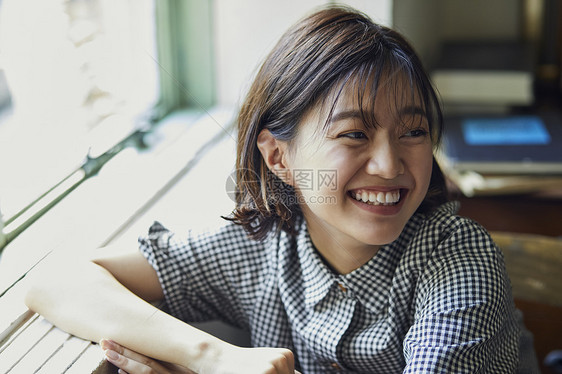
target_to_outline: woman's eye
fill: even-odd
[[[364,132],[360,131],[354,131],[350,132],[344,133],[338,136],[341,137],[342,137],[354,139],[364,139],[366,138],[366,134]]]
[[[428,131],[424,129],[420,128],[419,129],[415,129],[407,132],[407,133],[404,134],[404,138],[405,137],[413,138],[424,137],[428,135]]]

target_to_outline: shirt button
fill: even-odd
[[[334,369],[337,370],[341,370],[341,368],[339,364],[335,362],[333,362],[329,365]]]
[[[338,286],[342,292],[345,292],[343,293],[347,292],[347,288],[340,283],[338,283]]]

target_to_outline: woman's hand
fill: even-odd
[[[216,374],[254,373],[258,374],[300,374],[294,367],[294,356],[290,350],[278,348],[243,348],[229,345],[229,348],[222,352],[220,359],[205,365],[198,373],[203,374],[209,373]],[[184,373],[193,374],[194,372],[182,366],[158,361],[128,349],[112,341],[102,340],[100,344],[105,353],[107,360],[119,368],[119,373],[126,374],[174,374]]]
[[[200,374],[220,373],[224,374],[301,374],[295,370],[294,355],[290,350],[281,348],[244,348],[228,344],[228,347],[223,350],[218,360],[207,365],[201,370]]]
[[[194,374],[196,373],[182,366],[159,361],[130,350],[112,341],[103,339],[100,343],[101,348],[103,349],[107,360],[119,368],[119,373],[124,374],[186,374]]]

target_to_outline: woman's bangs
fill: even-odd
[[[427,85],[413,67],[402,60],[387,59],[385,63],[377,61],[361,65],[349,73],[337,83],[323,99],[320,110],[329,112],[323,129],[325,133],[338,103],[346,93],[353,93],[364,125],[368,128],[380,126],[375,108],[377,95],[384,94],[388,112],[395,114],[396,119],[402,125],[408,127],[415,127],[419,116],[400,116],[401,110],[405,107],[416,108],[419,114],[425,114],[429,123],[430,131],[434,132],[433,125],[437,122],[436,109],[437,103],[431,87]]]
[[[440,141],[442,125],[442,117],[439,103],[435,92],[428,79],[416,69],[409,59],[399,57],[399,58],[390,58],[386,65],[382,81],[380,82],[378,91],[383,92],[387,95],[388,110],[392,113],[396,113],[396,119],[403,126],[410,128],[415,128],[419,126],[420,120],[426,120],[428,125],[433,144],[437,145]],[[420,114],[418,115],[399,115],[404,108],[411,108],[415,110],[410,114]],[[381,89],[383,84],[385,89]]]
[[[421,122],[427,122],[433,145],[437,146],[440,142],[442,127],[442,116],[440,106],[435,92],[430,82],[423,72],[421,64],[416,62],[402,50],[380,50],[355,66],[340,72],[339,77],[335,77],[332,84],[317,94],[317,99],[309,109],[323,113],[325,121],[317,130],[317,136],[326,136],[336,108],[341,100],[349,100],[348,95],[354,95],[353,99],[365,127],[370,128],[381,126],[375,108],[376,98],[380,94],[386,95],[384,102],[387,108],[376,108],[394,114],[397,124],[409,128],[418,128]],[[412,115],[403,115],[403,108],[412,108]]]

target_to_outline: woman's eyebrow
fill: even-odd
[[[336,112],[329,118],[328,125],[334,124],[339,121],[350,119],[357,119],[355,118],[364,119],[365,113],[357,109],[351,109],[349,110],[344,110]],[[401,107],[398,113],[398,117],[409,116],[414,116],[419,115],[428,118],[427,114],[423,108],[419,106],[415,105]]]
[[[331,116],[329,120],[329,124],[344,120],[351,118],[361,118],[363,117],[360,111],[355,109],[351,109],[353,110],[346,110],[338,112],[337,112]]]
[[[422,107],[413,105],[414,106],[407,106],[400,109],[398,113],[400,116],[409,115],[420,115],[426,117],[427,117],[427,113],[425,111]]]

